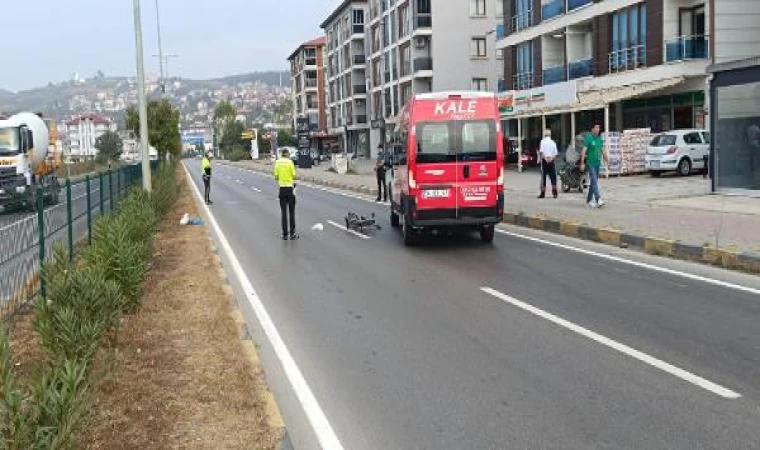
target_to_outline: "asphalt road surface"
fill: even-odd
[[[432,237],[416,248],[404,248],[399,232],[389,226],[387,208],[360,196],[304,185],[297,188],[297,212],[301,240],[285,242],[279,239],[279,209],[274,182],[267,176],[219,165],[214,168],[210,229],[223,232],[222,254],[253,336],[261,346],[261,357],[295,448],[394,449],[655,449],[747,449],[760,447],[760,283],[757,278],[504,226],[492,245],[482,244],[477,236]],[[383,229],[362,237],[339,229],[348,210],[364,214],[376,212]],[[198,161],[186,162],[195,185],[202,190]]]

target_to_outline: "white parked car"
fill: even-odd
[[[700,129],[691,129],[689,130],[676,130],[662,133],[655,136],[650,143],[646,157],[646,168],[652,176],[659,176],[662,172],[674,171],[682,176],[686,176],[696,169],[703,170],[705,166],[705,157],[709,156],[710,146],[710,133]]]

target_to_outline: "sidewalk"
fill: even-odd
[[[600,182],[606,204],[604,208],[593,210],[586,206],[585,195],[577,192],[560,193],[559,199],[536,199],[539,188],[539,173],[535,171],[517,172],[509,169],[506,176],[505,222],[567,234],[577,237],[632,247],[640,247],[649,252],[747,270],[760,272],[760,234],[760,199],[710,194],[710,180],[698,175],[684,178],[666,175],[659,178],[644,176],[603,178]],[[376,187],[372,166],[369,162],[356,168],[357,174],[340,175],[329,171],[327,163],[309,170],[301,170],[299,174],[305,181],[331,185],[375,195]],[[267,163],[247,161],[235,164],[249,169],[268,170],[271,166]]]

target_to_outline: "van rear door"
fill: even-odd
[[[458,121],[454,122],[457,136],[456,166],[457,170],[457,217],[475,218],[490,215],[494,215],[497,208],[498,197],[497,186],[499,175],[499,170],[497,158],[497,145],[498,133],[496,121],[492,119]]]
[[[421,122],[416,124],[415,149],[415,180],[419,188],[419,194],[416,205],[418,210],[440,210],[435,214],[435,218],[446,219],[456,218],[458,196],[457,185],[458,172],[457,155],[457,131],[452,121],[437,121],[435,122]]]

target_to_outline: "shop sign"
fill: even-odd
[[[510,91],[499,95],[499,109],[502,116],[508,116],[529,113],[533,110],[538,110],[544,108],[567,106],[570,107],[577,104],[577,86],[575,82],[566,82],[553,85],[518,91]]]

